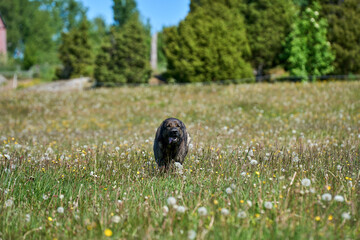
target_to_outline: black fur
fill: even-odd
[[[153,150],[154,150],[155,159],[159,167],[167,169],[171,163],[176,162],[183,164],[185,158],[187,154],[190,141],[190,137],[187,131],[184,123],[178,119],[174,118],[165,119],[157,130],[154,142]]]

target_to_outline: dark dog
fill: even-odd
[[[172,162],[178,162],[182,164],[188,152],[189,145],[190,141],[190,137],[186,130],[185,124],[181,121],[175,118],[169,118],[164,120],[160,126],[157,130],[154,142],[153,150],[154,150],[155,159],[160,169],[164,169],[162,168],[168,169],[168,168]]]

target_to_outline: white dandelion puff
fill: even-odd
[[[340,202],[344,202],[344,197],[340,195],[336,195],[334,198],[334,201]]]
[[[58,207],[57,210],[57,212],[62,214],[63,212],[64,214],[64,208],[62,207]]]
[[[268,201],[264,203],[264,207],[267,209],[272,209],[273,207],[273,206],[272,202],[268,202]]]
[[[243,219],[247,217],[247,216],[246,212],[242,211],[240,211],[237,216],[239,218]]]
[[[161,209],[163,210],[163,214],[166,215],[168,215],[166,214],[170,211],[169,210],[168,206],[165,206]]]
[[[258,161],[256,160],[251,160],[250,163],[252,165],[257,165],[258,163]]]
[[[115,215],[115,216],[112,217],[111,220],[113,223],[119,223],[121,219],[120,216]]]
[[[172,197],[169,197],[167,200],[167,204],[171,206],[177,205],[176,204],[176,198]]]
[[[48,196],[44,194],[42,197],[45,201],[46,200],[49,198]]]
[[[326,193],[322,195],[322,200],[325,201],[331,201],[332,199],[332,195],[330,193]]]
[[[249,207],[252,207],[252,202],[249,200],[247,200],[247,203]]]
[[[343,213],[342,213],[341,217],[345,220],[350,220],[351,219],[351,215],[349,213],[345,212]]]
[[[176,210],[178,213],[185,213],[186,209],[184,206],[178,206]]]
[[[230,188],[226,188],[226,193],[229,195],[233,193],[232,189],[229,187]]]
[[[198,214],[201,216],[207,216],[207,209],[204,207],[200,207],[198,210]]]
[[[9,199],[5,201],[5,207],[11,207],[13,204],[13,200],[11,199]]]
[[[221,209],[221,214],[225,216],[229,215],[229,213],[230,213],[228,209],[224,208]]]
[[[302,179],[301,184],[306,187],[309,187],[311,184],[311,180],[307,178],[303,178],[305,179]]]
[[[188,233],[188,239],[191,240],[195,239],[196,237],[196,232],[193,230],[189,230]]]

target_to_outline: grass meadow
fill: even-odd
[[[331,82],[308,84],[276,84],[185,86],[129,87],[60,93],[37,93],[23,90],[0,93],[0,239],[7,239],[360,239],[360,82]],[[191,149],[182,168],[178,167],[165,174],[158,173],[151,147],[157,128],[166,117],[177,117],[185,123],[192,138]]]

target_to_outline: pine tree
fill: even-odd
[[[288,56],[288,66],[292,75],[301,76],[304,80],[309,75],[315,76],[314,77],[327,74],[333,71],[333,67],[332,64],[335,58],[335,57],[331,50],[330,44],[327,40],[327,23],[326,19],[320,17],[320,4],[314,3],[311,8],[309,6],[296,21],[293,26],[292,32],[289,34],[287,50]]]
[[[114,3],[113,8],[115,25],[119,27],[122,27],[133,15],[138,13],[137,6],[135,0],[114,0]]]
[[[62,33],[62,43],[59,49],[59,57],[63,65],[63,68],[58,70],[57,73],[58,77],[67,79],[82,76],[91,76],[92,74],[93,61],[92,54],[92,49],[90,44],[88,35],[89,31],[89,23],[85,17],[78,28],[74,28],[68,33]]]
[[[291,30],[291,26],[294,20],[295,8],[292,2],[287,0],[248,0],[246,6],[242,11],[246,20],[247,34],[252,54],[250,60],[252,64],[253,68],[257,69],[257,75],[259,76],[263,75],[263,72],[282,63],[280,57],[283,50],[283,43]]]
[[[194,8],[189,14],[184,21],[180,23],[179,27],[168,28],[164,30],[164,38],[165,44],[164,51],[168,61],[168,75],[180,82],[200,82],[247,78],[252,76],[252,70],[250,64],[243,59],[251,53],[247,42],[245,26],[243,19],[237,10],[232,9],[222,3],[216,1]]]
[[[359,0],[329,1],[323,1],[323,14],[327,19],[329,24],[328,31],[328,39],[331,43],[336,56],[334,64],[334,72],[338,74],[360,74],[360,9]]]
[[[98,83],[110,86],[126,83],[146,83],[150,76],[149,51],[147,41],[147,32],[142,24],[139,20],[138,14],[134,14],[121,28],[116,27],[112,27],[110,35],[103,45],[101,53],[96,57],[95,78]]]

